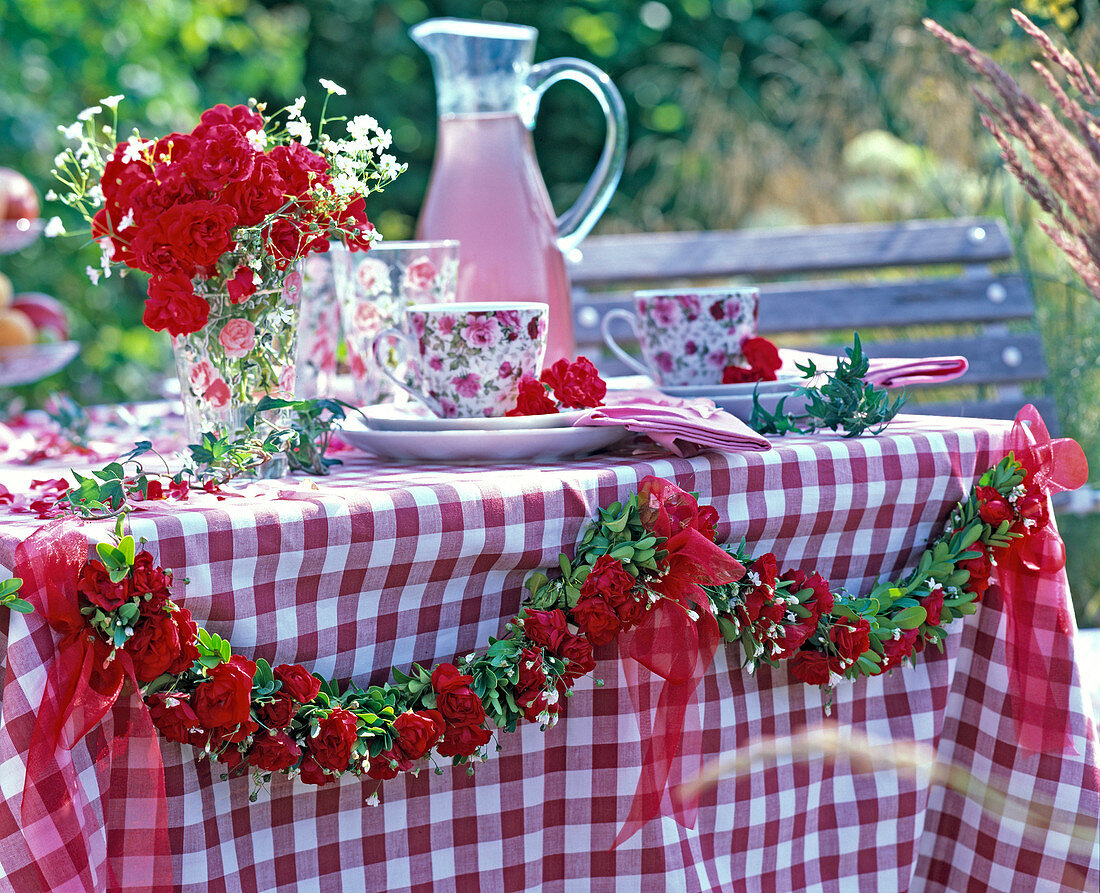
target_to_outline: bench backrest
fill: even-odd
[[[1013,258],[1013,247],[1000,221],[985,219],[947,219],[885,224],[830,226],[788,229],[590,236],[568,259],[574,294],[574,321],[579,351],[593,359],[607,375],[629,371],[603,347],[598,325],[603,314],[612,307],[631,307],[634,289],[748,280],[761,287],[759,332],[784,344],[783,334],[798,335],[799,346],[839,354],[859,329],[869,356],[910,357],[961,354],[971,362],[967,375],[938,396],[932,387],[915,392],[905,411],[1011,419],[1022,404],[1034,401],[1052,426],[1058,419],[1051,400],[1023,397],[1022,384],[1043,380],[1048,372],[1040,336],[1034,325],[1035,307],[1024,279],[1016,273],[995,273],[989,265]],[[830,344],[812,341],[817,332],[839,332]]]

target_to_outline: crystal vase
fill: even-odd
[[[246,423],[253,406],[266,396],[290,399],[294,392],[297,329],[302,278],[298,265],[279,271],[263,265],[263,280],[251,296],[235,304],[231,302],[224,279],[194,280],[195,293],[210,304],[208,323],[194,333],[172,338],[189,443],[199,443],[205,431],[236,439],[247,435]],[[283,429],[290,425],[286,412],[265,413],[255,432],[261,439],[267,432],[265,422]],[[280,477],[288,471],[285,454],[265,463],[258,473],[265,477]]]

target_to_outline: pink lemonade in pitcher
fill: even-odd
[[[416,233],[420,239],[456,239],[460,242],[457,301],[535,301],[549,304],[549,334],[546,364],[575,355],[570,288],[563,254],[576,246],[598,221],[616,187],[625,161],[626,123],[622,99],[605,74],[591,64],[579,59],[555,59],[532,66],[537,30],[523,25],[434,18],[412,27],[410,35],[430,56],[436,81],[439,121],[435,161]],[[599,99],[607,121],[606,141],[597,168],[574,206],[556,218],[538,166],[530,133],[544,89],[562,79],[574,80],[588,88]]]
[[[437,148],[430,187],[419,220],[418,237],[429,240],[447,233],[460,240],[457,297],[458,301],[539,301],[551,305],[546,365],[562,357],[573,358],[575,349],[571,324],[570,289],[553,209],[536,163],[530,134],[518,116],[512,112],[447,116],[439,120]]]

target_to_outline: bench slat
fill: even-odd
[[[774,283],[761,286],[759,331],[764,334],[868,327],[970,323],[990,323],[1033,318],[1035,308],[1024,279],[1018,275],[993,276],[985,275],[947,279],[916,279],[893,282],[840,282]],[[574,324],[577,340],[582,343],[599,340],[599,318],[613,307],[633,309],[633,293],[618,291],[591,295],[581,289],[574,294]]]
[[[823,271],[837,271],[937,264],[981,264],[1012,257],[1012,246],[1001,222],[985,219],[907,221],[893,224],[825,226],[809,228],[590,236],[570,258],[570,277],[575,284],[606,283],[632,281],[690,279],[737,275],[765,277]]]
[[[967,401],[918,404],[906,403],[901,412],[924,415],[937,415],[951,417],[982,418],[1013,420],[1021,407],[1031,402],[1038,408],[1051,434],[1057,436],[1060,431],[1058,412],[1054,402],[1050,397],[1020,398],[973,402]]]

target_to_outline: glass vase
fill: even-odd
[[[210,304],[208,322],[196,332],[172,338],[189,443],[199,443],[206,432],[239,440],[248,434],[246,425],[253,406],[265,396],[290,399],[294,393],[297,331],[302,278],[298,264],[281,271],[263,266],[262,280],[254,294],[238,303],[231,303],[224,279],[194,280],[195,293]],[[287,473],[286,454],[274,457],[256,471],[261,477],[281,477]],[[289,428],[289,414],[285,411],[272,411],[262,415],[262,421],[279,428]],[[264,423],[256,425],[255,432],[262,440],[268,429]]]

